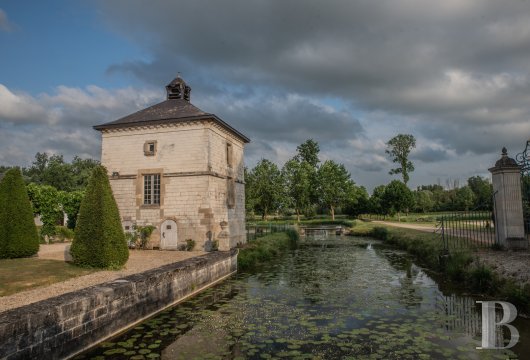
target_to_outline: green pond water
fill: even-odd
[[[528,320],[518,318],[514,323],[521,335],[518,345],[510,350],[478,350],[481,329],[480,310],[475,303],[476,299],[446,290],[430,277],[403,252],[383,246],[379,241],[346,237],[326,237],[318,239],[306,239],[298,248],[252,273],[239,274],[146,321],[127,332],[100,345],[75,359],[264,359],[281,358],[316,359],[529,359],[530,328]]]

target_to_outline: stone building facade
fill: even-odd
[[[151,237],[151,246],[163,249],[176,249],[188,239],[196,241],[196,249],[208,249],[216,240],[220,250],[227,250],[246,241],[244,197],[244,145],[250,141],[247,137],[213,114],[204,112],[190,103],[190,87],[178,76],[166,87],[167,100],[118,120],[93,127],[102,133],[102,164],[107,168],[114,196],[117,202],[125,231],[130,230],[133,225],[152,225],[156,228]]]

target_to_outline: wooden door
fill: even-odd
[[[160,229],[161,237],[161,249],[177,249],[177,225],[175,221],[171,220],[165,220],[162,224]]]

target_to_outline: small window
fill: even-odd
[[[127,231],[130,230],[130,226],[125,226],[125,230]]]
[[[166,225],[166,229],[168,230],[171,230],[171,225]]]
[[[143,205],[160,205],[160,174],[148,174],[144,176],[144,200]]]
[[[227,142],[226,151],[226,157],[227,165],[228,167],[232,167],[233,163],[233,155],[232,144],[228,143]]]
[[[156,154],[157,146],[157,142],[155,141],[148,141],[144,143],[144,155],[147,156],[153,156]]]

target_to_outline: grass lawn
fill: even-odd
[[[75,277],[91,273],[98,270],[92,269],[81,268],[59,260],[50,260],[34,258],[22,258],[20,259],[10,259],[0,260],[0,296],[5,296],[36,287],[48,285]]]

